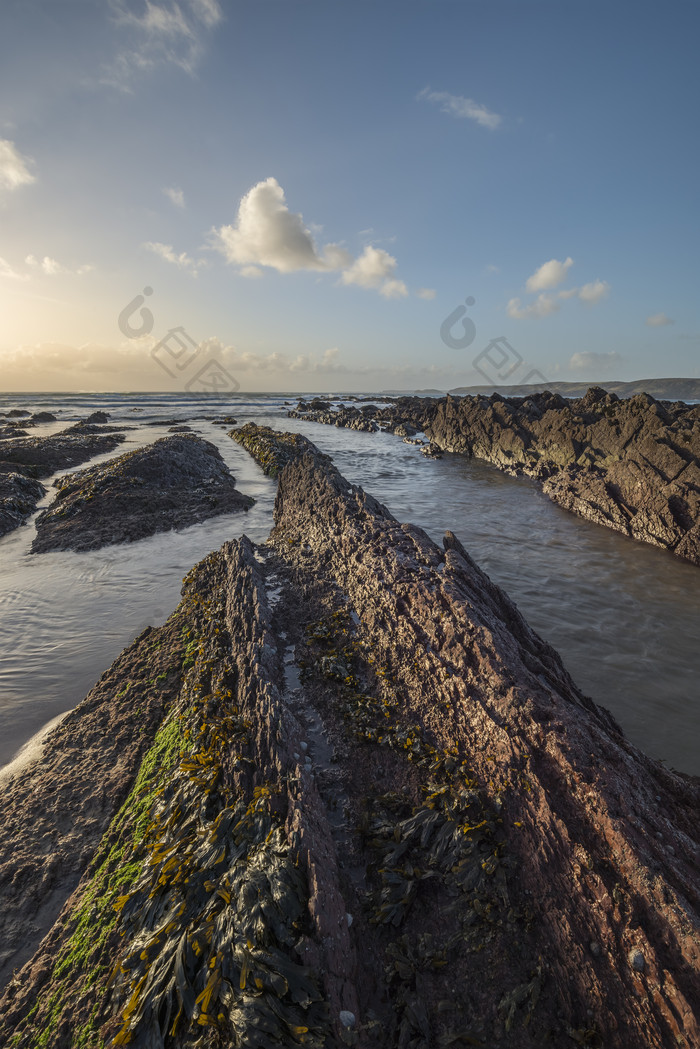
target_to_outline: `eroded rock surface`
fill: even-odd
[[[625,739],[612,717],[579,692],[554,651],[529,628],[511,601],[480,571],[450,532],[441,550],[418,528],[402,524],[311,449],[291,458],[280,472],[274,531],[266,545],[230,542],[191,571],[169,635],[149,635],[140,644],[185,642],[179,677],[127,651],[116,666],[137,691],[121,698],[132,726],[157,669],[174,683],[158,732],[146,721],[144,756],[135,786],[132,761],[119,790],[126,799],[97,847],[80,824],[72,847],[82,879],[39,949],[10,983],[0,1004],[0,1040],[22,1049],[42,1045],[47,1030],[56,1049],[75,1045],[290,1046],[416,1049],[467,1044],[502,1049],[587,1045],[610,1049],[689,1049],[699,1043],[699,784],[645,757]],[[46,756],[0,802],[3,824],[21,828],[24,850],[49,849],[64,784],[47,777]],[[57,733],[46,750],[70,780],[77,763],[90,762],[98,789],[107,775],[93,754],[70,750]],[[58,797],[43,825],[21,817],[48,782]],[[95,697],[72,714],[74,728],[96,711]],[[96,736],[92,748],[112,745]]]
[[[0,453],[0,535],[4,535],[26,521],[36,509],[36,505],[47,489],[36,480],[49,476],[56,471],[81,464],[97,455],[113,450],[124,438],[121,433],[76,433],[70,430],[46,437],[19,437],[15,432],[1,434]]]
[[[543,490],[557,503],[592,521],[669,550],[700,565],[700,406],[659,402],[642,393],[625,401],[594,387],[581,400],[566,402],[557,395],[539,394],[526,399],[470,398],[442,401],[429,425],[431,439],[443,449],[484,458],[508,472],[527,474],[543,481]]]
[[[399,398],[390,406],[367,413],[372,425],[404,436],[410,442],[414,430],[424,430],[431,444],[424,451],[431,456],[445,450],[482,459],[511,474],[525,474],[539,480],[545,493],[559,505],[591,521],[668,550],[685,559],[700,565],[700,406],[658,401],[643,393],[624,400],[599,388],[591,388],[583,398],[569,401],[548,392],[517,398],[492,397]],[[313,407],[303,402],[289,415],[339,426],[350,426],[359,413],[356,408]]]
[[[134,541],[161,531],[186,527],[216,515],[248,509],[255,501],[236,490],[234,479],[214,445],[191,434],[180,434],[155,441],[153,445],[127,453],[103,464],[61,478],[55,483],[60,492],[54,502],[36,518],[37,535],[31,547],[33,554],[57,549],[92,550],[113,543]]]

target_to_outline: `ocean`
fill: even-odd
[[[52,411],[60,420],[31,429],[32,436],[54,432],[98,409],[109,413],[111,423],[126,427],[126,442],[99,462],[165,435],[173,420],[188,421],[195,431],[216,444],[236,478],[239,490],[257,499],[251,511],[216,518],[184,530],[164,533],[138,542],[86,553],[58,552],[31,556],[33,521],[0,539],[0,765],[5,764],[44,724],[77,704],[118,654],[146,626],[162,623],[178,602],[182,577],[197,560],[241,533],[263,542],[271,527],[276,486],[212,418],[224,414],[305,434],[334,460],[341,473],[386,504],[399,519],[419,525],[439,544],[446,528],[454,531],[476,562],[514,599],[531,626],[557,649],[579,688],[613,712],[631,741],[669,766],[700,775],[700,645],[700,593],[698,568],[659,550],[579,519],[551,503],[530,479],[508,477],[490,465],[451,455],[431,461],[393,435],[363,433],[290,419],[285,414],[298,395],[70,394],[0,394],[0,412],[14,408]],[[43,482],[50,489],[41,507],[52,501],[51,478]]]

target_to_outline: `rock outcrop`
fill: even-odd
[[[54,484],[60,492],[50,507],[39,515],[36,522],[37,534],[31,549],[32,554],[53,550],[93,550],[108,544],[134,541],[159,532],[176,528],[180,529],[217,515],[248,509],[255,501],[236,490],[234,479],[214,445],[191,434],[179,434],[156,441],[148,447],[129,452],[107,462],[61,478]]]
[[[524,399],[481,398],[447,399],[440,403],[429,425],[430,437],[440,448],[488,460],[506,472],[527,474],[543,482],[543,491],[560,505],[592,521],[668,550],[700,565],[700,406],[658,402],[643,393],[624,401],[593,387],[582,399],[568,402],[556,395],[544,393]]]
[[[472,1045],[512,1049],[588,1045],[612,1049],[692,1047],[700,1040],[699,784],[647,758],[626,741],[612,717],[579,692],[554,651],[530,630],[511,601],[482,573],[450,532],[440,550],[419,528],[399,524],[380,503],[345,481],[327,459],[306,448],[290,456],[291,442],[280,439],[287,463],[280,472],[274,531],[263,547],[241,538],[201,562],[185,580],[182,604],[164,627],[143,637],[46,743],[44,758],[15,779],[0,798],[6,852],[0,872],[0,913],[20,912],[26,925],[45,899],[31,872],[68,830],[60,795],[75,796],[88,776],[100,801],[93,823],[77,822],[70,848],[76,885],[39,948],[8,984],[0,1004],[0,1041],[17,1049],[75,1046],[291,1046],[407,1049]],[[118,787],[107,789],[113,742],[98,731],[79,735],[116,698],[129,740]],[[49,788],[56,799],[37,824],[31,807]],[[147,701],[140,752],[130,736]],[[22,874],[12,865],[13,843],[28,858]],[[130,688],[109,701],[106,689],[126,680]]]
[[[430,442],[424,453],[432,455],[445,451],[476,457],[491,463],[507,473],[528,475],[540,481],[544,492],[559,505],[587,519],[665,549],[695,564],[700,564],[700,405],[656,401],[645,393],[623,400],[599,388],[591,388],[582,399],[569,401],[547,391],[524,398],[485,397],[399,398],[389,407],[374,409],[368,422],[402,436],[422,429]],[[303,402],[289,415],[339,426],[351,425],[358,409],[312,407]]]
[[[76,433],[70,430],[46,437],[21,437],[16,434],[7,435],[0,443],[0,537],[22,524],[35,512],[37,503],[47,490],[36,479],[47,477],[59,470],[79,465],[96,456],[112,450],[125,439],[122,433]]]

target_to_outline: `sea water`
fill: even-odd
[[[398,518],[421,526],[439,543],[446,528],[455,532],[476,562],[513,598],[532,627],[558,650],[579,688],[612,711],[630,739],[648,753],[681,770],[700,775],[700,646],[700,570],[666,553],[580,519],[551,503],[530,479],[510,477],[486,464],[452,455],[431,461],[393,435],[364,433],[286,418],[291,395],[218,397],[163,394],[27,395],[0,396],[0,412],[14,407],[53,411],[60,419],[29,430],[32,435],[54,432],[98,409],[110,412],[110,423],[129,427],[126,442],[97,462],[166,435],[171,420],[188,421],[195,431],[217,445],[243,492],[257,499],[251,511],[219,516],[192,527],[86,553],[60,552],[32,555],[28,552],[35,532],[33,521],[0,539],[0,764],[8,762],[17,749],[50,719],[74,706],[126,645],[146,626],[162,623],[178,602],[182,578],[195,562],[226,541],[244,534],[262,542],[270,531],[276,486],[212,418],[222,414],[303,433],[333,458],[341,473],[386,504]],[[54,498],[50,489],[42,505]]]

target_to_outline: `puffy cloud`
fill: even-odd
[[[215,246],[221,251],[229,262],[241,264],[256,264],[268,266],[283,274],[305,269],[325,270],[337,268],[351,257],[336,245],[329,245],[323,255],[319,252],[301,214],[291,213],[286,204],[284,191],[275,178],[271,177],[254,186],[241,200],[235,225],[226,225],[215,231],[218,241]]]
[[[597,371],[595,372],[608,371],[613,367],[624,361],[624,359],[621,355],[614,351],[604,354],[590,351],[575,353],[571,358],[569,364],[572,369],[576,370]]]
[[[557,286],[566,278],[569,269],[573,264],[573,260],[570,256],[562,263],[556,259],[552,259],[542,265],[527,279],[526,288],[529,292],[539,292],[549,290]]]
[[[184,208],[185,204],[183,190],[175,187],[167,187],[163,189],[163,193],[167,196],[174,205],[180,208]]]
[[[340,271],[340,283],[376,290],[386,298],[403,298],[409,294],[405,283],[396,277],[397,259],[384,250],[368,245],[357,259],[339,244],[331,243],[319,248],[301,213],[293,213],[288,208],[284,191],[276,179],[271,176],[252,187],[241,200],[235,224],[225,225],[213,231],[213,245],[231,263],[239,266],[239,274],[246,277],[260,277],[262,272],[260,267],[268,267],[284,274],[304,270],[327,272]]]
[[[586,284],[581,287],[578,292],[578,298],[587,305],[595,305],[608,295],[609,291],[609,283],[598,279],[594,281]]]
[[[665,313],[662,312],[657,314],[651,315],[646,319],[645,324],[652,327],[659,327],[668,325],[672,325],[675,323],[673,319],[669,318]]]
[[[159,242],[146,242],[143,246],[148,250],[157,255],[165,261],[180,268],[190,272],[193,276],[197,276],[198,269],[197,268],[202,262],[197,262],[185,252],[177,254],[172,246]]]
[[[370,245],[365,248],[363,252],[341,275],[341,282],[346,285],[356,284],[364,288],[372,288],[379,289],[380,293],[388,298],[405,297],[408,293],[405,284],[401,281],[394,278],[397,260],[383,249],[379,249]]]
[[[605,281],[598,279],[582,286],[559,290],[555,295],[548,293],[564,280],[574,261],[570,256],[563,261],[552,259],[541,265],[526,281],[527,292],[541,292],[534,301],[524,306],[519,298],[512,298],[507,305],[507,314],[514,319],[543,318],[559,311],[560,300],[578,299],[587,306],[595,305],[608,295],[611,286]]]
[[[427,288],[419,288],[415,294],[420,298],[426,300],[433,300],[436,295],[435,289]]]
[[[459,119],[470,119],[482,126],[494,129],[502,123],[502,117],[484,106],[469,98],[455,95],[445,92],[432,91],[428,86],[418,94],[417,98],[433,102],[440,105],[441,110]]]
[[[0,191],[14,191],[25,185],[29,185],[37,180],[28,167],[29,159],[21,155],[12,141],[5,139],[0,139]]]
[[[559,305],[555,297],[543,293],[539,295],[535,301],[523,307],[519,298],[514,298],[509,301],[507,305],[507,313],[509,317],[516,319],[540,318],[548,316],[558,311]]]

